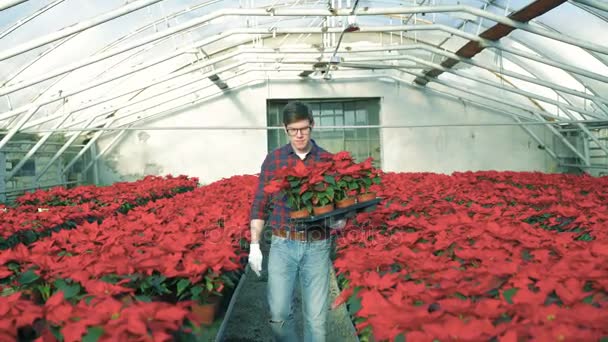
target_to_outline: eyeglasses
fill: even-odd
[[[306,127],[300,128],[286,128],[288,135],[293,136],[295,136],[299,131],[302,135],[306,135],[310,133],[311,129],[310,125]]]

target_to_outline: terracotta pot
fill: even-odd
[[[192,313],[196,316],[200,323],[210,325],[214,322],[216,314],[218,310],[220,301],[217,299],[210,299],[208,303],[202,304],[192,304]]]
[[[321,215],[330,212],[334,210],[334,204],[332,203],[324,206],[314,207],[313,206],[313,211],[315,215]]]
[[[310,217],[310,213],[307,211],[309,210],[305,208],[300,210],[290,212],[290,218],[297,219]]]
[[[357,196],[357,199],[359,203],[370,201],[375,199],[376,197],[376,193],[374,192],[366,192],[368,193],[361,194]]]
[[[339,208],[345,208],[355,204],[356,202],[356,197],[347,197],[344,199],[336,202],[336,207]]]

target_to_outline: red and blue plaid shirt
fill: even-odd
[[[273,195],[265,194],[263,190],[265,185],[273,178],[276,171],[285,166],[291,167],[296,165],[296,162],[301,159],[294,151],[290,143],[276,149],[267,155],[262,165],[259,179],[259,183],[252,205],[250,215],[250,219],[261,219],[266,221],[272,228],[281,228],[291,230],[295,229],[289,221],[289,214],[291,210],[287,205],[286,197],[281,197],[277,194]],[[311,139],[312,148],[303,161],[305,165],[320,160],[323,153],[329,153],[317,145],[315,141]],[[267,215],[268,210],[272,211]]]

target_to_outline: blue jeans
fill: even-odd
[[[293,310],[292,305],[296,276],[299,275],[301,288],[304,330],[304,342],[326,342],[327,319],[329,308],[329,278],[331,261],[330,257],[331,239],[306,242],[285,239],[272,235],[268,264],[268,290],[267,295],[270,311],[270,324],[275,341],[294,342],[298,340],[293,319]]]

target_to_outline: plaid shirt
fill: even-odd
[[[293,230],[293,226],[289,222],[289,212],[292,210],[287,206],[286,197],[280,199],[279,195],[273,195],[265,194],[263,190],[265,185],[273,178],[276,171],[285,166],[293,167],[300,158],[295,152],[290,143],[276,149],[267,155],[262,165],[259,180],[259,184],[255,194],[250,213],[250,219],[261,219],[267,221],[271,227]],[[309,165],[312,161],[316,161],[320,160],[322,153],[329,153],[317,145],[315,141],[311,139],[312,148],[303,161],[305,165]],[[267,209],[273,203],[269,219],[267,219]]]

